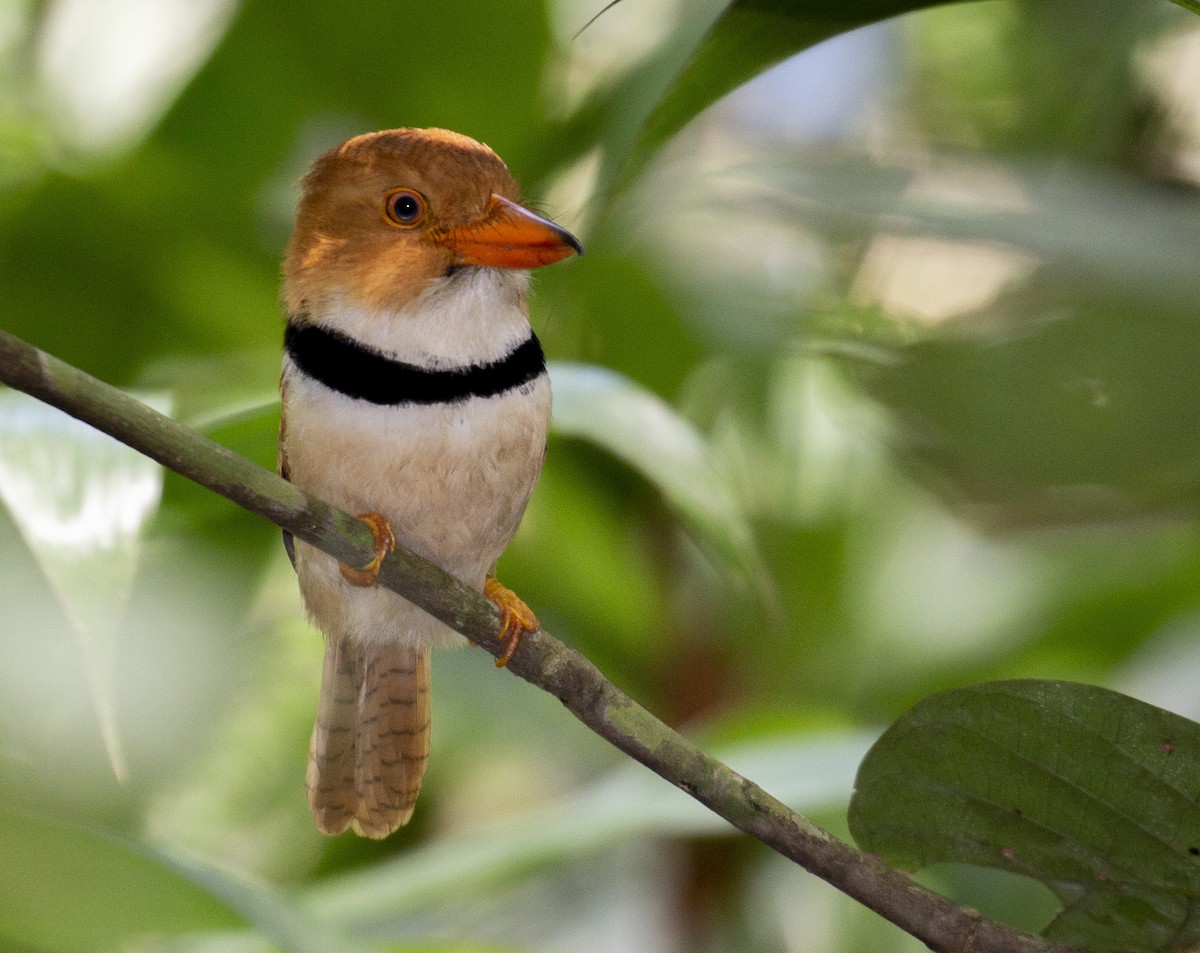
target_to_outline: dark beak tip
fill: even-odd
[[[555,223],[552,223],[555,232],[559,240],[566,245],[577,255],[581,256],[585,253],[583,247],[579,240],[567,229]]]

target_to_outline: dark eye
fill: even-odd
[[[409,189],[396,189],[387,193],[384,202],[384,214],[388,221],[395,225],[403,227],[410,227],[420,223],[425,213],[425,201],[419,193]]]

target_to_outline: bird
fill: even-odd
[[[584,251],[572,233],[521,204],[518,184],[493,149],[467,136],[441,129],[400,128],[358,135],[317,157],[304,177],[283,268],[284,338],[278,472],[296,486],[360,518],[372,530],[376,557],[364,566],[350,566],[285,533],[306,613],[325,638],[321,685],[306,774],[308,804],[321,832],[383,838],[410,820],[430,754],[430,650],[465,643],[459,634],[377,582],[380,563],[397,543],[421,555],[496,602],[502,615],[505,663],[538,623],[532,609],[494,577],[495,564],[517,529],[543,465],[552,400],[542,348],[529,323],[527,295],[530,271]]]

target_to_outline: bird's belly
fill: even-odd
[[[349,398],[308,382],[286,382],[286,426],[283,446],[291,482],[352,514],[378,512],[390,521],[398,541],[478,589],[515,532],[539,474],[544,456],[550,409],[549,379],[544,374],[522,387],[490,398],[471,398],[451,404],[380,406]],[[386,589],[357,589],[342,579],[335,560],[297,541],[297,570],[307,609],[324,632],[338,631],[365,641],[386,640],[418,645],[450,643],[457,639],[450,630]]]

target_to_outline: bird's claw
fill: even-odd
[[[505,643],[504,651],[496,661],[496,667],[505,667],[515,655],[525,634],[540,629],[540,624],[533,612],[526,603],[511,590],[499,582],[494,575],[488,574],[482,593],[497,605],[500,610],[502,618],[502,627],[497,639]]]
[[[375,543],[375,557],[362,568],[356,568],[340,562],[339,567],[344,578],[353,585],[361,587],[370,587],[376,584],[383,559],[395,548],[395,538],[390,522],[379,513],[369,512],[358,516],[359,520],[366,524],[371,530]]]

